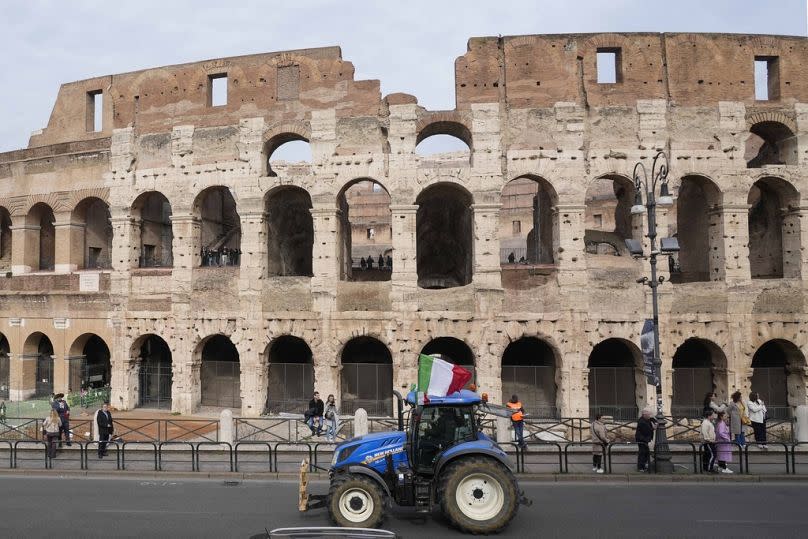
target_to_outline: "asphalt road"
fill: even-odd
[[[297,484],[291,482],[271,481],[245,481],[232,486],[216,480],[105,478],[75,478],[0,476],[0,537],[247,537],[275,527],[330,525],[324,510],[302,515],[296,511]],[[803,507],[808,482],[768,483],[662,483],[644,484],[582,483],[526,483],[522,486],[535,503],[531,508],[522,507],[509,528],[498,537],[542,538],[605,537],[755,537],[805,537],[808,533],[808,514]],[[438,515],[425,520],[399,508],[384,523],[402,537],[423,539],[461,536]],[[325,483],[312,483],[311,492],[323,491]]]

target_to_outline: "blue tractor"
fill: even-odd
[[[466,532],[483,534],[499,532],[514,518],[520,504],[530,504],[518,487],[509,457],[496,443],[482,432],[480,420],[487,412],[502,416],[509,413],[485,402],[476,392],[462,390],[443,397],[430,397],[419,402],[416,394],[412,391],[405,400],[410,407],[408,425],[406,429],[401,395],[397,393],[398,431],[367,434],[341,443],[336,447],[329,471],[330,486],[328,495],[310,495],[306,493],[304,474],[301,470],[301,511],[326,506],[335,524],[345,527],[375,528],[381,524],[390,505],[414,506],[417,511],[429,514],[438,506],[453,525]]]

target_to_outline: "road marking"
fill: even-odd
[[[765,520],[746,520],[724,519],[705,519],[701,520],[697,520],[696,523],[706,523],[729,524],[753,524],[758,525],[762,524],[769,525],[793,525],[798,524],[802,525],[806,524],[806,521],[785,521],[781,520],[777,521]]]
[[[94,511],[97,513],[132,513],[155,514],[167,514],[208,515],[218,515],[221,513],[217,513],[194,511],[179,511],[157,510],[142,510],[130,509],[126,510],[110,509],[98,509]]]

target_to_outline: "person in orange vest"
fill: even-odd
[[[521,448],[525,448],[526,446],[523,435],[524,419],[524,410],[522,404],[519,400],[517,395],[514,394],[506,405],[509,409],[513,410],[511,417],[512,423],[516,437],[517,443]]]

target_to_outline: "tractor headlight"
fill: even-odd
[[[358,444],[347,448],[336,450],[333,455],[331,465],[333,467],[339,462],[348,458],[359,448]]]

